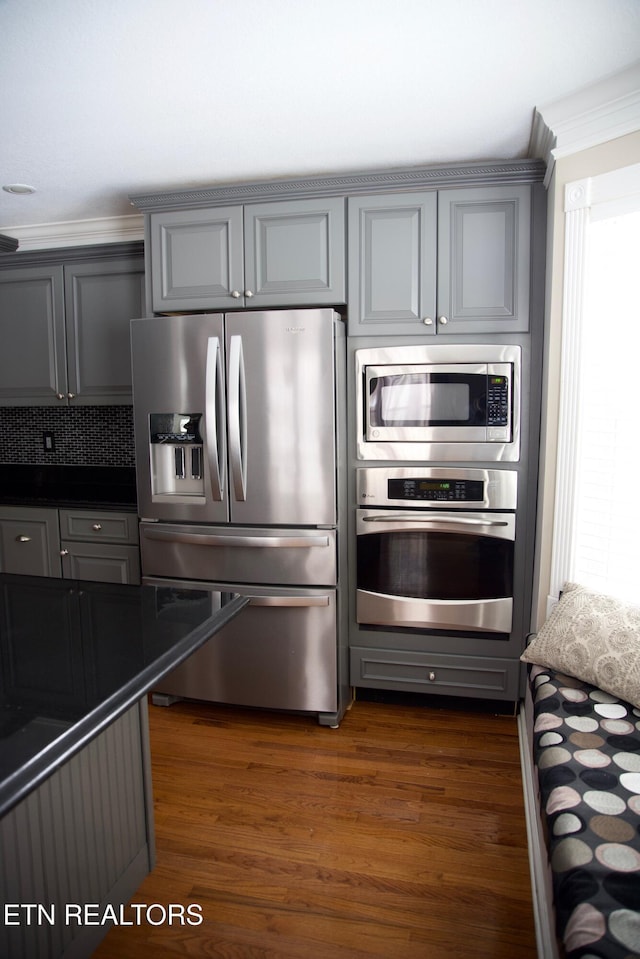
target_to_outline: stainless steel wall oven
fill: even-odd
[[[473,468],[404,466],[360,468],[357,472],[357,589],[356,616],[358,623],[375,628],[447,632],[470,632],[475,635],[507,640],[512,628],[517,488],[516,471]]]

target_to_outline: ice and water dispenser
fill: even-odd
[[[149,417],[152,496],[157,499],[166,496],[171,498],[204,496],[204,484],[203,443],[200,426],[203,415],[199,413],[151,413]]]

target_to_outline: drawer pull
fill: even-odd
[[[433,682],[436,681],[436,675],[435,671],[431,670],[428,675],[429,681]]]
[[[97,532],[101,530],[102,529],[102,525],[99,523],[95,523],[92,525],[92,529]]]
[[[69,550],[65,548],[64,548],[60,550],[60,556],[63,557],[68,556],[69,554]]]
[[[31,537],[23,534],[16,537],[16,542],[21,543],[27,543],[31,541]]]

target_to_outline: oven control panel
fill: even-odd
[[[398,507],[412,505],[426,509],[442,508],[455,509],[465,508],[515,510],[517,506],[517,472],[513,470],[451,467],[423,467],[415,466],[365,467],[357,469],[357,503],[363,507]]]
[[[386,481],[388,486],[387,495],[389,500],[414,501],[474,503],[483,502],[485,497],[483,480],[474,480],[449,478],[437,479],[413,477],[406,478],[390,478]]]

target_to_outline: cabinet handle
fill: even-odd
[[[23,534],[16,537],[16,542],[21,543],[27,543],[31,541],[31,537]]]
[[[101,523],[95,523],[92,525],[92,529],[97,532],[101,530],[103,528],[102,527]]]
[[[427,326],[433,325],[433,321],[431,317],[425,317],[423,320],[423,324]]]
[[[244,294],[246,298],[252,298],[254,295],[254,293],[250,290],[246,290]]]
[[[69,550],[65,548],[60,550],[60,556],[63,557],[69,555]]]
[[[236,299],[241,297],[242,294],[238,291],[237,290],[233,290],[231,293],[231,296]]]
[[[441,316],[438,318],[438,322],[442,325],[446,325],[448,322],[448,320],[446,316]]]
[[[436,679],[436,674],[433,670],[429,672],[428,677],[429,681],[434,682]]]

